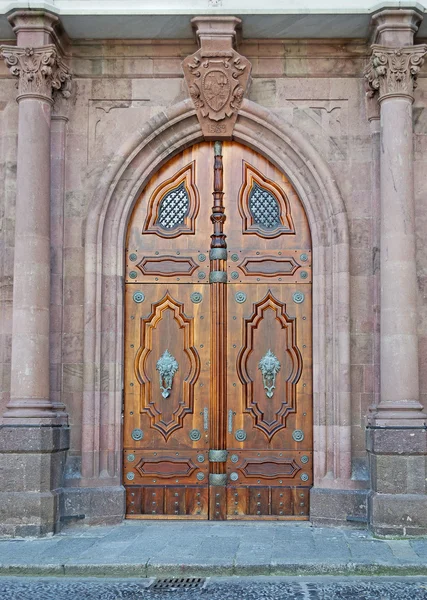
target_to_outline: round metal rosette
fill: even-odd
[[[198,274],[198,278],[201,279],[201,280],[206,278],[206,273],[202,272],[199,272]]]
[[[239,473],[233,472],[230,475],[230,480],[233,481],[237,481],[239,477],[238,474]]]
[[[302,455],[301,457],[301,461],[303,464],[307,464],[309,461],[309,457],[306,455]]]
[[[301,480],[305,482],[309,480],[309,477],[307,473],[302,473],[300,477]]]
[[[198,429],[194,429],[190,431],[189,436],[192,441],[199,441],[201,438],[201,433]]]
[[[306,271],[301,271],[300,274],[301,279],[307,279],[308,277],[308,272]]]
[[[242,292],[238,292],[235,294],[235,298],[236,302],[240,303],[244,303],[246,301],[247,297],[246,293]]]
[[[202,302],[203,298],[202,294],[199,292],[193,292],[190,296],[191,301],[196,304]]]
[[[235,280],[239,278],[239,275],[237,271],[232,271],[231,274],[231,279]]]
[[[135,261],[137,260],[137,254],[135,253],[131,253],[129,256],[129,260],[134,262]]]
[[[231,457],[231,462],[236,463],[237,463],[239,459],[238,455],[234,454]]]
[[[202,262],[206,261],[206,255],[202,254],[200,254],[198,255],[198,259],[201,263]]]
[[[246,440],[247,436],[246,432],[242,429],[240,429],[235,432],[235,439],[238,441],[242,442]]]
[[[293,294],[293,301],[298,304],[300,304],[304,302],[305,296],[303,292],[300,292],[298,291]]]
[[[130,462],[133,462],[135,460],[135,456],[134,454],[130,454],[127,456],[127,460]]]
[[[300,260],[304,262],[306,262],[308,259],[308,254],[304,253],[303,252],[300,256]]]
[[[237,262],[239,259],[239,257],[237,253],[233,253],[231,256],[231,260],[234,262]]]
[[[133,299],[135,303],[141,303],[145,300],[145,296],[143,292],[139,291],[136,291],[133,295]]]
[[[137,272],[135,271],[130,271],[129,276],[132,279],[136,279],[137,277]]]
[[[142,430],[137,428],[132,431],[131,436],[133,440],[138,441],[142,440],[144,435]]]
[[[293,440],[297,442],[300,442],[304,440],[304,434],[302,430],[301,430],[298,429],[293,431],[292,436]]]
[[[127,480],[132,481],[134,480],[135,476],[136,475],[132,472],[128,472],[126,476]]]
[[[205,476],[204,473],[200,472],[198,474],[197,472],[196,478],[200,481],[204,480]]]
[[[205,460],[205,456],[203,454],[199,454],[197,457],[197,461],[200,463],[203,463]]]

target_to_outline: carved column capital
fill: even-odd
[[[5,61],[12,75],[18,78],[18,93],[17,100],[30,97],[43,99],[53,103],[52,92],[58,89],[64,97],[70,97],[71,73],[68,67],[60,57],[54,44],[49,44],[44,46],[35,48],[31,47],[1,46],[0,50],[1,56]]]
[[[427,52],[427,45],[423,44],[398,48],[391,48],[375,44],[372,47],[372,53],[370,61],[364,72],[371,98],[377,91],[379,94],[379,102],[388,97],[408,97],[412,100],[418,74],[424,62],[424,58]]]

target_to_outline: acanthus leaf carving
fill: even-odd
[[[380,100],[388,96],[409,96],[413,99],[413,93],[417,83],[417,77],[427,52],[427,45],[423,44],[398,48],[392,48],[375,44],[372,47],[372,54],[369,63],[365,69],[364,74],[368,88],[368,95],[372,97],[378,92]]]
[[[51,44],[45,46],[35,48],[29,47],[24,48],[12,46],[1,46],[1,55],[13,76],[18,78],[18,99],[27,96],[41,96],[51,101],[53,90],[59,90],[64,97],[70,97],[71,79],[71,72],[59,55],[55,45]]]

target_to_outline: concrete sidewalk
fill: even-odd
[[[408,540],[381,540],[373,538],[366,530],[352,529],[314,528],[308,523],[296,524],[280,522],[258,522],[128,521],[121,525],[108,527],[68,528],[56,537],[28,540],[0,539],[0,575],[55,575],[78,576],[141,577],[176,575],[342,575],[427,575],[427,538]]]

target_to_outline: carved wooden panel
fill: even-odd
[[[141,331],[140,346],[135,359],[135,371],[138,379],[141,384],[141,412],[146,412],[150,417],[152,427],[160,432],[166,441],[175,430],[183,427],[183,421],[186,415],[194,411],[194,389],[200,373],[200,357],[194,345],[194,319],[186,316],[184,312],[184,305],[173,297],[167,290],[165,295],[152,305],[150,314],[145,318],[141,318]],[[179,355],[175,349],[178,361],[176,369],[177,373],[173,373],[175,379],[165,402],[164,388],[160,372],[158,384],[156,371],[160,371],[159,366],[160,362],[173,342],[176,348],[176,340],[178,340]]]
[[[171,177],[161,183],[154,191],[149,199],[147,214],[142,233],[154,233],[164,238],[174,238],[184,234],[195,234],[195,223],[199,210],[200,203],[199,192],[195,180],[195,165],[193,161],[178,171]]]
[[[183,450],[148,450],[133,449],[124,451],[124,462],[125,480],[135,485],[143,483],[147,485],[160,484],[179,484],[203,486],[207,483],[209,462],[207,451],[187,449]],[[131,480],[127,477],[131,473]]]
[[[287,252],[283,250],[271,251],[267,250],[247,251],[232,248],[228,250],[228,269],[231,282],[257,282],[261,281],[270,282],[273,280],[277,282],[294,283],[310,283],[312,274],[311,267],[311,251],[307,249],[297,249]]]
[[[242,487],[238,486],[228,487],[227,501],[228,519],[241,520],[251,520],[255,519],[270,520],[308,520],[309,510],[309,488],[295,487],[273,486],[266,485],[257,487]]]
[[[242,345],[237,360],[236,368],[238,376],[243,386],[243,392],[245,411],[253,417],[253,425],[264,433],[269,441],[281,429],[285,427],[286,418],[289,413],[295,411],[296,387],[302,373],[302,357],[296,341],[296,322],[295,317],[290,317],[286,311],[286,305],[274,296],[270,288],[265,296],[252,304],[252,313],[242,321]],[[272,350],[268,347],[276,340],[276,348],[280,348],[278,366],[282,372],[277,383],[277,391],[273,399],[271,388],[267,386],[262,364],[263,357]]]
[[[295,231],[289,201],[283,189],[274,181],[266,178],[263,174],[250,164],[243,160],[242,164],[243,174],[243,181],[239,196],[239,209],[242,220],[242,234],[254,234],[264,238],[275,238],[284,233],[293,235]]]
[[[130,519],[159,519],[163,518],[184,519],[206,519],[208,515],[208,488],[189,485],[176,486],[170,485],[138,485],[127,487],[126,494],[126,517]]]

